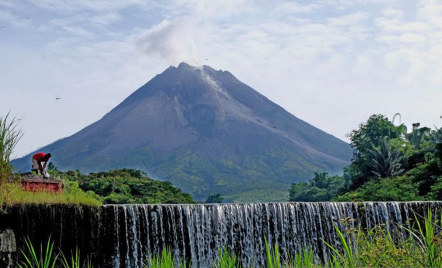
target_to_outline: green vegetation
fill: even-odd
[[[26,204],[61,204],[84,205],[100,206],[102,203],[96,196],[86,193],[80,189],[77,182],[64,181],[64,191],[60,193],[48,192],[43,191],[41,192],[31,192],[23,190],[20,182],[15,182],[7,183],[2,187],[2,191],[0,191],[0,207],[3,205]]]
[[[152,258],[148,259],[147,264],[143,266],[145,267],[143,268],[186,268],[186,264],[184,262],[180,262],[177,266],[177,262],[175,258],[172,255],[171,249],[165,248],[161,253],[159,256],[152,256]]]
[[[146,177],[146,174],[139,170],[127,169],[121,169],[111,170],[107,172],[91,173],[87,175],[83,174],[78,171],[72,171],[62,172],[58,171],[56,167],[52,165],[49,173],[73,184],[78,184],[79,188],[90,196],[100,200],[105,204],[145,204],[162,203],[166,204],[183,203],[194,203],[193,199],[188,193],[184,193],[179,189],[175,187],[169,182],[156,181]]]
[[[13,168],[10,164],[10,158],[16,145],[23,135],[21,131],[17,129],[17,122],[14,117],[12,120],[8,120],[9,112],[4,118],[0,118],[0,186],[4,185],[7,181],[8,177],[12,172]]]
[[[27,239],[25,240],[28,251],[28,255],[23,252],[22,253],[24,257],[25,261],[22,261],[22,264],[18,264],[18,267],[23,268],[51,268],[55,267],[58,258],[58,254],[54,256],[53,245],[53,241],[52,244],[49,238],[45,250],[43,246],[44,245],[40,245],[40,253],[36,252],[30,240]]]
[[[52,268],[56,267],[71,268],[93,268],[92,264],[89,258],[86,258],[82,263],[80,256],[80,252],[77,248],[74,255],[73,253],[70,259],[66,258],[62,252],[56,254],[53,248],[54,244],[49,238],[44,248],[42,243],[40,245],[40,252],[36,251],[33,245],[29,239],[26,239],[25,241],[27,249],[27,253],[22,251],[23,258],[24,260],[20,263],[16,265],[20,268]],[[56,266],[59,262],[61,265]],[[59,257],[61,254],[62,258]]]
[[[315,173],[314,178],[308,182],[301,182],[292,184],[290,191],[289,198],[290,201],[320,202],[324,201],[328,201],[335,197],[339,192],[343,190],[344,184],[344,179],[340,176],[335,176],[331,177],[326,173]]]
[[[17,127],[17,123],[15,120],[15,118],[9,121],[8,119],[9,113],[3,118],[0,118],[0,207],[6,200],[8,194],[8,190],[6,186],[8,182],[9,175],[13,172],[13,168],[10,164],[10,158],[12,154],[15,147],[22,136],[22,132],[16,129]]]
[[[348,136],[354,151],[352,162],[348,167],[344,168],[344,175],[330,177],[325,173],[315,173],[315,177],[307,183],[303,182],[291,184],[289,201],[397,201],[442,200],[442,128],[431,129],[426,127],[420,127],[419,123],[413,124],[410,133],[404,124],[396,125],[383,115],[372,115],[367,122],[361,124],[357,130],[353,130]]]
[[[207,197],[205,203],[222,203],[223,199],[224,199],[221,195],[221,194],[217,193],[219,194],[212,194]]]

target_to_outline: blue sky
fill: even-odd
[[[194,65],[208,65],[216,69],[228,70],[244,82],[301,119],[345,141],[345,135],[373,114],[384,114],[391,118],[396,113],[401,113],[402,121],[410,125],[416,121],[428,126],[442,126],[442,1],[355,0],[305,1],[255,1],[241,0],[207,1],[186,0],[180,1],[156,1],[128,0],[122,1],[0,0],[0,117],[9,111],[20,119],[20,126],[25,134],[17,147],[16,156],[20,156],[63,137],[69,136],[99,119],[135,90],[168,67],[184,61]]]

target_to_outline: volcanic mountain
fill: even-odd
[[[239,80],[227,71],[215,70],[207,66],[195,67],[182,63],[177,67],[170,67],[141,87],[101,119],[73,135],[55,142],[39,150],[52,153],[54,164],[61,170],[79,170],[85,172],[93,172],[125,167],[144,170],[151,178],[169,181],[200,200],[212,193],[220,193],[234,201],[269,201],[286,200],[290,183],[311,179],[314,172],[326,171],[337,174],[350,160],[352,152],[348,144],[302,121]],[[13,161],[16,170],[29,171],[31,155]]]

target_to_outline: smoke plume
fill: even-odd
[[[199,65],[197,50],[196,46],[190,34],[191,23],[189,19],[181,18],[172,21],[164,20],[160,24],[156,25],[146,32],[137,42],[138,47],[144,52],[150,55],[156,55],[166,60],[170,65],[177,65],[181,62],[186,62],[192,65],[198,66]]]

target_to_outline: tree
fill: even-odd
[[[407,129],[405,125],[403,124],[396,126],[386,117],[382,115],[371,115],[367,122],[359,125],[359,129],[353,131],[347,135],[350,139],[351,143],[350,144],[354,149],[353,156],[355,160],[365,156],[372,148],[380,146],[384,138],[391,139],[405,137]]]
[[[401,163],[403,159],[403,157],[400,152],[396,149],[391,147],[387,139],[385,137],[382,142],[380,147],[376,148],[370,150],[372,163],[371,168],[372,166],[372,172],[376,177],[380,178],[395,177],[400,175],[404,170]]]
[[[225,199],[221,196],[222,195],[218,193],[216,194],[212,194],[207,197],[205,203],[222,203],[223,199]]]
[[[383,115],[373,115],[364,123],[360,124],[359,128],[348,134],[351,142],[350,144],[354,149],[352,162],[351,165],[344,170],[344,176],[347,181],[347,185],[350,190],[353,190],[367,182],[371,178],[376,176],[374,166],[373,153],[377,148],[381,148],[384,141],[385,140],[389,141],[395,139],[402,140],[406,140],[406,126],[403,124],[396,126]]]
[[[420,123],[416,123],[412,124],[412,132],[408,134],[407,133],[407,138],[411,143],[415,149],[420,150],[425,144],[429,145],[428,140],[430,139],[431,129],[427,127],[424,127],[420,128]]]
[[[50,171],[59,171],[57,167],[51,162],[48,164],[48,168],[46,168]]]
[[[298,202],[300,201],[305,202],[314,202],[329,201],[333,198],[337,196],[343,189],[344,183],[344,178],[340,176],[334,176],[330,177],[327,173],[314,173],[314,178],[306,182],[293,183],[290,190],[289,197],[289,201]]]

